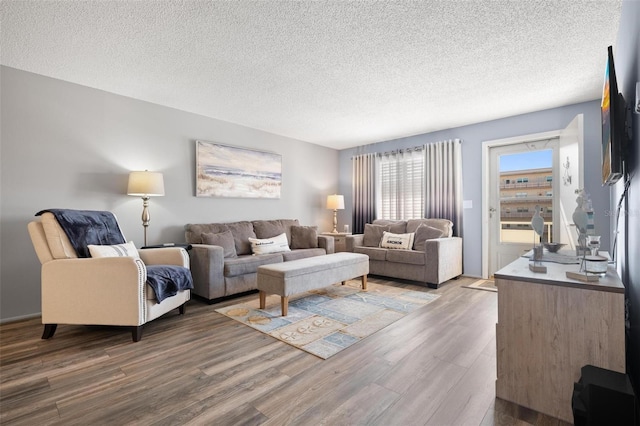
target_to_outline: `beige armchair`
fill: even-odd
[[[53,336],[59,324],[107,325],[132,327],[132,339],[136,342],[142,338],[142,328],[144,324],[174,309],[179,309],[180,314],[184,314],[185,304],[190,298],[190,290],[182,290],[158,303],[153,290],[147,283],[147,269],[145,265],[173,265],[189,267],[189,258],[187,252],[181,248],[144,249],[139,251],[140,258],[126,257],[79,258],[65,233],[52,213],[43,213],[39,220],[28,223],[28,230],[37,255],[42,265],[41,276],[42,298],[42,322],[45,326],[42,338],[47,339]]]

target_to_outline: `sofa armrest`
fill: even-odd
[[[143,249],[139,250],[139,254],[144,263],[148,265],[174,265],[178,266],[189,267],[189,255],[185,249],[177,247],[171,248],[161,248]]]
[[[335,243],[333,237],[321,235],[319,235],[318,238],[318,247],[321,248],[325,249],[326,253],[327,254],[331,254],[335,253]]]
[[[209,300],[225,296],[224,265],[224,251],[222,247],[213,245],[197,244],[193,244],[190,253],[190,264],[194,285],[193,293]]]
[[[353,252],[354,248],[354,247],[363,246],[364,244],[364,234],[353,234],[351,235],[347,235],[346,238],[346,250],[349,252]]]
[[[432,239],[426,241],[425,255],[427,282],[436,285],[462,274],[462,260],[463,256],[462,249],[462,238],[458,237],[449,237],[445,238]]]
[[[137,326],[145,323],[146,283],[146,269],[142,260],[130,257],[110,257],[106,258],[90,258],[62,259],[46,262],[42,267],[42,322],[46,324],[53,323]]]

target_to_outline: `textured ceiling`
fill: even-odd
[[[1,61],[4,65],[338,149],[460,126],[600,98],[607,45],[615,45],[622,1],[528,1],[246,1],[21,1],[1,0]]]

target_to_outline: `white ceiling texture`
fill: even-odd
[[[340,149],[596,99],[601,95],[607,45],[615,45],[622,0],[402,1],[255,1],[153,0],[23,1],[1,0],[1,61],[4,65],[333,148]]]

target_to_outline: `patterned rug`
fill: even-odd
[[[463,286],[464,288],[468,288],[489,291],[496,292],[498,291],[494,281],[492,280],[488,280],[480,279],[467,286]]]
[[[253,328],[321,358],[326,359],[391,324],[413,311],[430,303],[440,296],[427,290],[417,291],[369,282],[367,291],[361,290],[361,280],[349,280],[345,286],[340,284],[290,297],[287,317],[281,317],[279,296],[271,295],[267,297],[266,309],[260,310],[258,296],[251,301],[218,309],[216,311]]]

